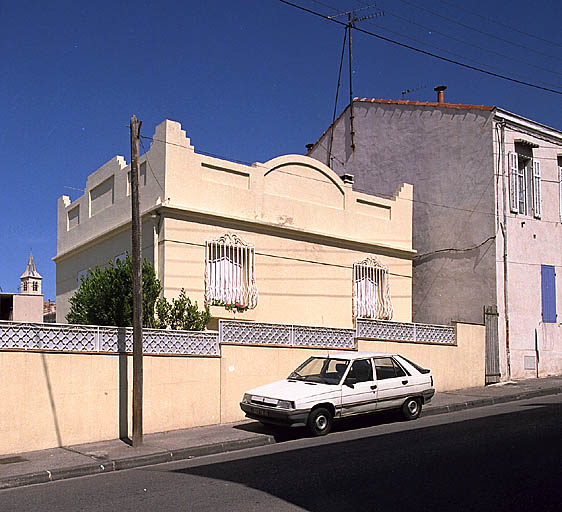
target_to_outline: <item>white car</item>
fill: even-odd
[[[397,354],[342,352],[310,357],[284,380],[252,389],[245,393],[240,405],[246,416],[264,423],[282,426],[308,426],[313,435],[321,436],[331,431],[333,419],[388,409],[400,409],[406,419],[416,419],[420,415],[422,406],[430,401],[435,393],[431,372]]]

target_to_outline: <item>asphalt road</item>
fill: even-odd
[[[175,510],[198,511],[342,511],[433,510],[475,511],[562,510],[562,394],[403,422],[388,414],[339,424],[335,432],[322,439],[302,437],[305,432],[296,432],[275,445],[132,470],[0,491],[0,511],[160,511]]]

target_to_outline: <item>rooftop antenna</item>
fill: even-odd
[[[418,87],[410,89],[406,89],[401,92],[402,96],[403,101],[404,100],[406,95],[411,93],[414,92],[424,89],[428,87],[427,85],[423,85]]]
[[[343,16],[347,16],[347,23],[344,30],[344,37],[340,61],[333,116],[330,133],[330,138],[327,161],[327,164],[331,169],[333,140],[333,134],[339,94],[339,90],[341,83],[341,76],[346,44],[347,41],[348,49],[349,92],[350,120],[350,145],[352,152],[355,150],[354,135],[355,137],[354,126],[353,99],[352,61],[352,39],[351,32],[357,22],[383,16],[384,12],[375,5],[377,4],[372,4],[361,8],[340,13],[328,18],[333,19]],[[375,13],[358,17],[356,13],[373,8],[377,10]]]

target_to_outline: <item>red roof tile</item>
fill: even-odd
[[[494,110],[494,106],[463,104],[442,103],[434,102],[425,102],[405,100],[369,99],[371,98],[354,98],[354,102],[363,102],[385,104],[410,105],[415,106],[426,106],[435,107],[452,108],[470,110],[481,110],[490,111]]]

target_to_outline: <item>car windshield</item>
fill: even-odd
[[[325,357],[311,357],[290,374],[289,379],[333,385],[339,384],[349,364],[349,360]]]

